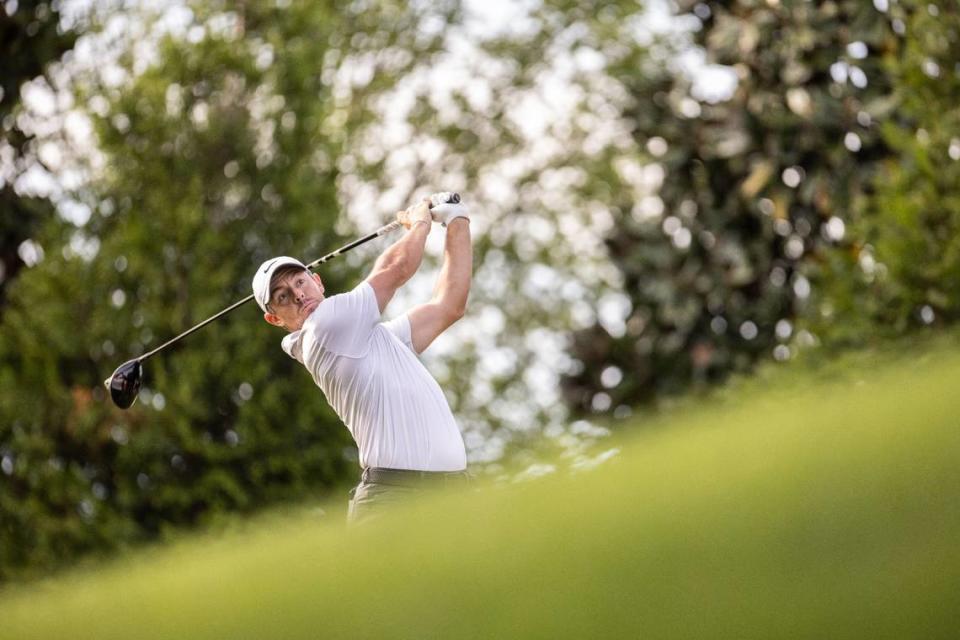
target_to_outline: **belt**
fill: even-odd
[[[453,471],[455,472],[411,470],[380,468],[365,468],[362,473],[362,481],[366,483],[381,484],[396,486],[421,486],[433,484],[442,484],[460,482],[469,480],[470,476],[466,471]]]

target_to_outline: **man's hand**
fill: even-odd
[[[444,227],[451,223],[454,219],[461,218],[466,219],[468,222],[470,218],[468,208],[463,202],[458,203],[445,203],[433,207],[431,211],[433,220],[441,223]]]
[[[426,222],[429,227],[433,219],[431,214],[429,198],[428,198],[405,210],[397,212],[396,219],[408,230],[412,229],[414,225],[421,221]]]

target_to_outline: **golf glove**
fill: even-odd
[[[466,206],[462,201],[458,203],[445,203],[436,205],[431,208],[432,217],[435,222],[440,222],[444,227],[457,218],[463,218],[469,221],[470,217],[469,212]]]

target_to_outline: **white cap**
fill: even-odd
[[[290,265],[296,266],[306,269],[305,265],[300,261],[294,258],[286,256],[279,256],[265,261],[257,270],[254,276],[252,283],[253,294],[256,301],[264,312],[268,312],[267,308],[270,298],[270,286],[273,275],[279,268]]]

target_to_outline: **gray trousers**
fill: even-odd
[[[466,472],[424,472],[384,469],[364,469],[360,482],[351,492],[351,499],[349,503],[347,518],[348,523],[353,524],[369,521],[379,514],[398,504],[403,504],[432,489],[446,486],[452,483],[465,484],[469,477]]]

